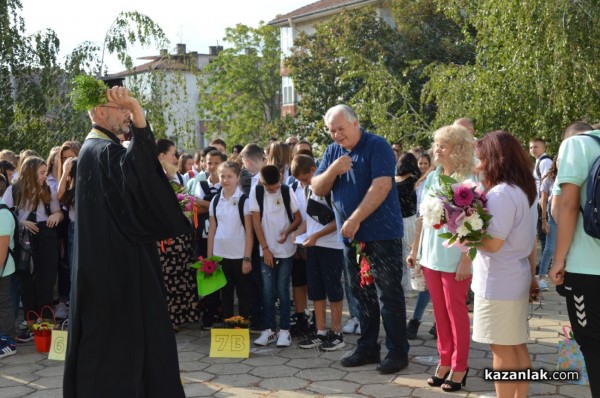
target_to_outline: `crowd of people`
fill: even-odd
[[[357,113],[347,105],[335,105],[323,117],[332,141],[321,158],[314,157],[312,144],[292,136],[283,141],[272,139],[266,149],[254,143],[234,146],[230,152],[221,138],[192,154],[179,153],[173,140],[154,138],[139,104],[122,86],[108,89],[108,104],[89,110],[93,128],[82,144],[70,140],[52,149],[45,160],[33,150],[0,152],[0,260],[0,358],[16,354],[16,344],[33,341],[32,325],[53,309],[55,318],[71,320],[65,376],[65,396],[132,396],[151,389],[158,396],[182,396],[174,335],[189,324],[200,323],[205,330],[223,323],[236,313],[248,320],[257,346],[289,347],[295,337],[299,348],[333,351],[345,348],[344,334],[360,334],[355,351],[341,359],[341,366],[352,367],[376,363],[379,373],[396,373],[409,365],[409,339],[415,339],[427,304],[432,301],[435,321],[430,333],[438,338],[439,366],[426,382],[445,391],[459,391],[468,379],[470,340],[491,345],[494,370],[518,370],[532,367],[528,351],[528,304],[552,283],[564,286],[572,328],[585,358],[593,396],[600,396],[595,376],[600,370],[600,320],[596,290],[600,269],[589,261],[600,252],[600,241],[584,233],[579,206],[585,202],[589,168],[600,153],[600,147],[580,134],[594,129],[581,121],[568,127],[558,155],[553,160],[546,152],[543,140],[537,138],[528,143],[533,163],[520,142],[507,131],[493,131],[476,139],[472,121],[463,118],[434,132],[432,147],[404,150],[401,141],[391,143],[361,127]],[[473,260],[459,247],[447,246],[438,229],[424,224],[419,204],[441,188],[441,175],[472,182],[486,192],[490,224]],[[198,295],[193,262],[218,255],[227,283],[222,289],[203,297]],[[411,278],[423,274],[427,288],[419,290],[412,317],[407,321],[405,297],[411,290]],[[495,384],[498,397],[526,397],[528,381]],[[104,344],[124,326],[145,338]],[[386,358],[380,358],[379,324],[385,328]],[[27,318],[16,329],[20,303]],[[344,325],[342,311],[345,297],[350,315]],[[177,200],[193,196],[191,210]],[[536,235],[541,242],[542,254],[538,267]],[[474,297],[472,325],[469,316],[470,293]],[[132,141],[123,143],[123,133],[132,133]],[[101,374],[111,374],[111,382],[105,385]],[[331,324],[326,325],[329,305]],[[367,258],[368,271],[361,271]]]

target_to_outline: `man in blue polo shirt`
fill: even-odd
[[[311,183],[314,193],[320,197],[332,192],[338,226],[345,243],[345,258],[352,291],[359,301],[361,336],[358,340],[357,349],[352,355],[341,360],[342,366],[350,367],[379,362],[377,369],[380,373],[395,373],[408,366],[408,354],[409,346],[406,335],[406,316],[404,292],[401,285],[402,275],[402,246],[403,226],[399,200],[393,185],[395,166],[395,157],[391,147],[384,139],[360,128],[358,117],[353,109],[346,105],[336,105],[328,110],[324,119],[333,142],[327,149]],[[352,241],[364,243],[364,251],[370,258],[374,284],[360,286],[359,267]],[[383,319],[388,353],[384,361],[380,363],[380,346],[378,342],[380,315]]]

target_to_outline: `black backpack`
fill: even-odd
[[[8,206],[4,204],[0,204],[0,211],[4,209],[9,211],[13,217],[15,225],[13,235],[14,248],[10,250],[10,244],[9,246],[7,255],[3,263],[3,269],[0,277],[2,277],[4,273],[5,268],[8,261],[8,256],[11,255],[16,266],[17,259],[20,258],[21,253],[20,253],[19,230],[19,222],[14,212],[12,212]]]
[[[211,202],[212,199],[221,192],[221,187],[217,188],[213,187],[210,187],[208,181],[204,180],[199,182],[201,186],[204,196],[202,199]],[[203,235],[207,236],[208,232],[208,227],[206,221],[210,220],[209,219],[209,214],[208,212],[198,215],[198,225],[199,233],[200,238]]]
[[[542,178],[540,169],[540,165],[543,160],[547,159],[551,159],[550,156],[546,155],[542,155],[538,160],[536,164],[535,171],[536,175],[540,181]]]
[[[583,208],[579,207],[583,217],[583,222],[584,230],[588,235],[600,240],[600,218],[599,214],[600,202],[600,156],[596,158],[589,171],[586,189],[586,202]],[[600,145],[600,138],[593,135],[581,134],[579,135],[591,137]]]
[[[245,201],[249,198],[246,194],[242,194],[239,199],[238,203],[238,207],[239,215],[241,223],[245,230],[244,206]],[[217,228],[218,224],[218,220],[216,215],[216,211],[219,200],[221,195],[217,195],[214,199],[212,203],[213,203],[213,214],[215,221],[215,225]]]
[[[290,203],[290,194],[291,188],[285,184],[281,184],[281,193],[283,201],[289,221],[293,224],[294,218],[291,210]],[[262,219],[263,212],[264,206],[264,195],[265,191],[264,186],[260,185],[256,185],[256,198],[259,206],[261,221]]]

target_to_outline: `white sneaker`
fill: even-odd
[[[291,336],[288,330],[280,330],[278,334],[277,345],[277,347],[289,347],[291,344]]]
[[[351,334],[356,333],[357,327],[360,331],[360,324],[357,318],[355,317],[348,319],[348,320],[345,324],[342,329],[343,334]],[[361,332],[357,333],[360,334],[360,333]]]
[[[60,303],[56,305],[55,310],[55,317],[61,319],[67,319],[68,317],[68,309],[65,303],[60,302]]]
[[[357,323],[357,325],[355,329],[354,334],[359,335],[361,335],[361,328],[360,323]]]
[[[265,329],[261,334],[254,342],[255,345],[264,346],[265,346],[274,342],[277,337],[277,335],[270,329]]]
[[[544,292],[549,290],[547,283],[545,280],[546,279],[539,279],[538,282],[538,284],[540,291]]]

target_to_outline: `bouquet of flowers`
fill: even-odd
[[[171,180],[171,185],[174,190],[180,207],[184,215],[191,221],[197,222],[197,209],[195,203],[195,197],[186,193],[185,188],[176,183]]]
[[[359,265],[360,285],[362,287],[370,285],[374,283],[374,278],[371,272],[371,267],[370,265],[371,261],[368,255],[364,251],[365,247],[365,243],[363,242],[354,241],[352,244],[356,250],[357,256],[357,261]]]
[[[220,289],[226,285],[227,281],[220,264],[219,264],[222,258],[217,256],[211,256],[207,258],[200,256],[198,262],[190,265],[193,268],[197,270],[197,282],[198,292],[201,296],[205,296]]]
[[[224,322],[224,323],[227,328],[238,329],[245,329],[249,328],[250,322],[249,320],[241,316],[234,316],[223,320],[225,321]]]
[[[491,217],[486,208],[487,199],[485,193],[480,190],[476,184],[468,180],[460,184],[451,177],[440,175],[441,188],[423,200],[419,209],[424,225],[438,230],[445,226],[448,231],[439,234],[440,238],[447,239],[443,244],[447,247],[454,246],[467,253],[472,261],[476,255],[476,248],[481,245],[483,238],[491,238],[487,231]]]

